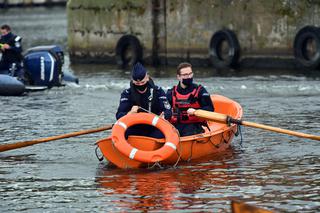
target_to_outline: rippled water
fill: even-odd
[[[0,212],[142,212],[231,212],[230,203],[232,199],[245,201],[260,207],[283,212],[318,212],[320,208],[320,146],[319,142],[247,127],[242,129],[244,143],[240,147],[240,137],[235,138],[230,149],[218,156],[213,156],[188,164],[179,164],[177,168],[146,170],[125,170],[108,168],[106,160],[101,163],[96,159],[94,142],[110,134],[108,131],[60,140],[0,153]],[[19,97],[0,97],[0,143],[11,143],[56,135],[98,127],[115,122],[115,114],[121,91],[129,85],[128,80],[129,72],[120,70],[113,66],[99,65],[74,65],[69,67],[67,56],[65,68],[75,73],[80,78],[80,86],[68,85],[62,88],[56,88]],[[320,135],[320,92],[319,77],[308,77],[277,72],[261,72],[254,75],[246,71],[229,77],[212,76],[212,70],[195,68],[196,81],[206,86],[209,92],[223,95],[238,101],[244,109],[244,120],[260,123],[307,133]],[[149,67],[155,82],[166,89],[176,83],[173,68],[155,70]],[[53,13],[63,13],[61,8]],[[49,12],[48,17],[54,17]]]
[[[265,208],[296,212],[316,212],[320,207],[320,177],[319,142],[251,128],[243,128],[243,147],[240,146],[240,137],[236,138],[231,149],[220,155],[190,164],[181,164],[177,169],[132,171],[107,168],[105,162],[99,163],[95,155],[95,141],[108,135],[109,132],[93,134],[41,144],[26,148],[0,153],[0,175],[1,209],[10,212],[25,210],[33,212],[110,211],[152,210],[157,211],[210,211],[230,212],[230,199],[239,199]],[[128,73],[109,66],[81,66],[72,68],[81,81],[79,86],[71,85],[42,92],[34,93],[21,97],[0,97],[1,105],[0,143],[21,141],[98,127],[116,121],[114,116],[121,91],[128,86]],[[319,98],[320,88],[317,79],[310,79],[303,77],[279,76],[255,76],[226,78],[209,77],[196,79],[212,93],[218,93],[237,100],[243,107],[245,120],[271,125],[312,134],[319,134],[320,112]],[[172,77],[155,77],[156,82],[166,89],[176,81]]]

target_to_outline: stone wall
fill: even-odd
[[[161,63],[175,63],[180,60],[193,60],[200,59],[199,63],[209,67],[208,52],[209,43],[213,33],[226,28],[234,31],[239,41],[241,49],[241,59],[252,57],[269,57],[273,58],[292,57],[293,41],[298,30],[307,25],[319,26],[320,22],[320,1],[282,0],[188,0],[125,0],[121,1],[113,0],[69,0],[67,8],[68,14],[68,39],[70,55],[72,61],[115,63],[115,48],[118,41],[123,35],[130,34],[137,37],[143,46],[143,52],[145,63],[150,63],[155,57],[159,59]]]
[[[8,7],[25,6],[40,6],[45,5],[49,6],[58,5],[65,5],[67,2],[67,0],[0,0],[0,7]]]

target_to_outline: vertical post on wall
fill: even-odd
[[[5,8],[9,6],[9,2],[8,1],[10,0],[4,0],[3,3],[2,7]]]
[[[157,66],[161,64],[167,64],[167,60],[166,55],[167,57],[166,38],[166,0],[152,0],[152,25],[153,31],[152,29],[153,35],[152,57],[152,62],[154,66]]]
[[[162,16],[163,22],[162,32],[163,34],[162,40],[163,52],[163,61],[164,59],[163,63],[166,65],[168,64],[167,61],[167,0],[162,0],[162,10],[163,18]]]
[[[166,24],[167,16],[167,12],[166,14],[167,9],[166,0],[162,0],[163,4],[163,11],[162,9],[163,15],[163,29],[162,27],[163,31],[163,50],[164,64],[167,65],[167,28]]]

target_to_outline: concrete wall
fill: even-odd
[[[150,49],[152,45],[152,32],[150,11],[151,1],[145,0],[128,1],[108,0],[77,0],[73,1],[69,1],[67,7],[68,15],[68,36],[69,52],[73,59],[95,61],[114,60],[108,58],[114,56],[114,50],[117,42],[120,37],[126,34],[130,34],[138,36],[143,43],[146,49]]]
[[[68,0],[0,0],[0,7],[5,7],[22,6],[32,6],[49,5],[65,5],[67,1]]]
[[[241,60],[250,57],[269,57],[273,58],[292,57],[293,40],[298,30],[307,25],[319,26],[320,22],[320,1],[284,0],[181,0],[125,0],[121,1],[113,0],[69,0],[67,8],[68,14],[68,21],[69,49],[72,61],[115,63],[115,47],[120,37],[126,34],[131,34],[137,36],[143,46],[145,60],[147,64],[156,51],[161,60],[166,59],[160,63],[175,63],[179,60],[193,60],[200,59],[199,65],[210,66],[208,58],[208,48],[211,37],[217,31],[224,28],[232,29],[237,35],[241,48]],[[155,22],[155,10],[158,11]],[[155,2],[159,7],[155,8]]]

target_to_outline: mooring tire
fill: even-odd
[[[312,26],[306,26],[301,29],[298,32],[295,37],[294,42],[294,55],[297,62],[305,68],[310,69],[315,69],[319,68],[320,64],[320,30],[318,27]],[[313,45],[313,47],[308,45]]]
[[[224,69],[237,68],[239,58],[240,54],[240,47],[239,42],[236,35],[233,31],[226,29],[218,31],[212,36],[212,37],[210,41],[209,50],[209,54],[211,62],[215,68],[220,69]],[[222,46],[225,41],[228,46],[227,48],[228,52],[227,55],[223,57],[223,51]]]
[[[143,51],[142,47],[138,38],[132,35],[125,35],[120,38],[116,46],[116,60],[118,65],[122,67],[132,66],[136,63],[138,62],[142,62],[143,55]]]

